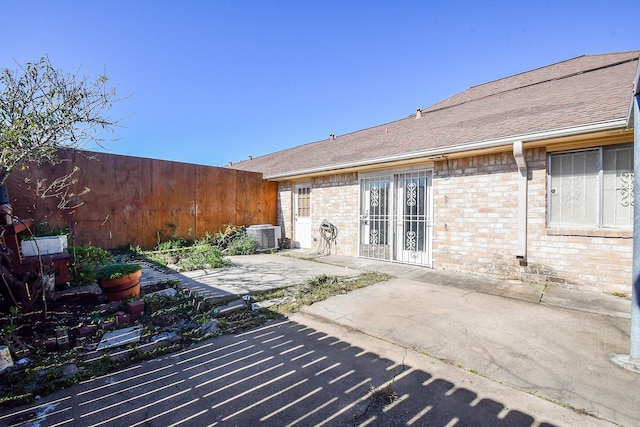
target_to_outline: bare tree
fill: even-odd
[[[27,168],[30,162],[55,164],[61,161],[58,156],[59,149],[77,149],[92,141],[99,145],[103,143],[102,133],[106,130],[111,130],[119,123],[105,115],[116,100],[116,87],[109,88],[107,75],[101,75],[93,80],[73,74],[67,74],[53,67],[46,56],[36,63],[28,63],[17,70],[2,69],[0,75],[0,186],[4,185],[7,178],[16,167]],[[73,172],[50,183],[38,182],[36,193],[41,197],[57,197],[61,200],[60,209],[76,207],[75,196],[68,188],[76,182],[73,174],[78,170],[74,167]],[[9,253],[2,244],[0,252],[0,271],[6,293],[13,303],[18,303],[11,288],[19,289],[21,282],[12,276]],[[47,312],[44,281],[45,275],[43,264],[40,259],[39,287],[32,288],[42,292],[45,317]]]
[[[58,162],[57,150],[61,148],[79,148],[91,141],[101,145],[104,140],[101,135],[104,130],[112,130],[119,123],[105,115],[116,100],[116,87],[109,88],[107,75],[101,75],[91,82],[86,76],[81,78],[76,74],[67,74],[53,67],[46,56],[36,63],[28,63],[17,70],[3,69],[0,75],[0,185],[2,185],[13,169],[19,166],[25,167],[29,162]]]

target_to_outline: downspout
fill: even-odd
[[[516,257],[524,267],[527,263],[527,222],[528,178],[528,172],[523,150],[523,145],[522,141],[515,141],[513,144],[513,154],[518,170],[519,175],[518,180],[518,210],[517,239]]]
[[[631,362],[639,373],[640,371],[640,204],[636,201],[640,200],[640,185],[635,184],[634,180],[634,207],[633,248],[632,279],[632,294],[630,345],[630,356]],[[636,87],[633,99],[634,152],[634,176],[640,174],[640,87],[639,89],[640,77],[636,79]]]
[[[633,194],[633,250],[631,282],[631,307],[630,330],[630,354],[612,354],[609,359],[619,366],[636,373],[640,373],[640,204],[636,202],[640,199],[640,185],[636,184],[634,179]],[[640,175],[640,65],[636,72],[631,106],[626,127],[634,129],[633,154],[634,176]]]

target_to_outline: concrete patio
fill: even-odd
[[[313,254],[295,250],[287,253],[232,257],[233,265],[224,269],[183,274],[145,269],[143,280],[179,278],[188,286],[215,299],[295,284],[321,274],[353,276],[367,270],[390,273],[395,278],[305,307],[302,313],[242,333],[218,337],[170,355],[132,366],[122,371],[62,390],[31,405],[0,411],[0,424],[13,425],[226,425],[444,425],[640,425],[637,397],[640,393],[640,374],[616,366],[609,357],[628,351],[630,303],[628,299],[559,287],[542,287],[515,282],[506,282],[397,264],[331,256],[308,260]],[[394,393],[399,398],[387,406],[371,399]]]

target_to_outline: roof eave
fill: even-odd
[[[594,132],[622,129],[627,126],[627,118],[623,118],[574,127],[556,129],[540,132],[522,134],[501,138],[474,142],[432,149],[377,158],[348,162],[327,166],[322,166],[279,173],[264,175],[266,180],[281,180],[329,172],[338,172],[343,170],[408,160],[419,158],[427,160],[467,151],[474,151],[497,148],[502,146],[509,147],[516,141],[529,142],[555,138],[566,137]]]

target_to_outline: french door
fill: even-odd
[[[360,182],[360,236],[359,255],[363,257],[431,266],[432,228],[432,171],[420,170],[363,178]]]
[[[391,229],[390,225],[391,215],[390,203],[391,193],[391,180],[387,177],[361,179],[360,228],[360,256],[364,257],[388,260],[391,260],[391,245],[390,233]]]

